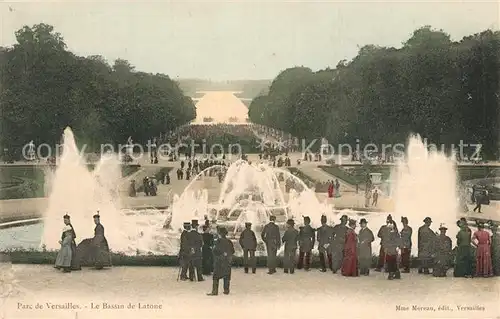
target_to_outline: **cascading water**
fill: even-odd
[[[120,207],[116,187],[120,178],[119,163],[114,155],[103,156],[92,173],[88,171],[80,156],[70,129],[64,131],[64,151],[50,185],[51,189],[48,208],[45,215],[42,243],[49,249],[58,249],[63,216],[66,212],[71,215],[79,241],[94,235],[92,216],[99,209],[111,249],[129,254],[142,253],[165,254],[177,254],[182,223],[195,218],[201,221],[206,213],[217,220],[217,225],[226,225],[234,236],[242,230],[246,221],[252,222],[252,227],[257,230],[267,222],[271,214],[276,215],[281,228],[288,217],[293,217],[300,226],[303,214],[311,217],[313,227],[318,227],[321,215],[325,213],[330,224],[337,223],[340,215],[345,214],[354,219],[366,218],[374,234],[384,222],[388,213],[360,212],[349,210],[335,211],[333,205],[318,200],[317,194],[296,176],[285,170],[261,164],[255,165],[240,160],[229,166],[224,181],[219,185],[215,177],[202,177],[210,185],[217,185],[219,198],[209,203],[208,189],[193,180],[180,196],[174,195],[169,218],[157,210],[124,212]],[[417,242],[417,230],[426,216],[433,218],[432,229],[437,231],[441,222],[449,227],[448,235],[455,240],[458,207],[456,184],[456,173],[453,161],[441,153],[429,152],[419,137],[410,137],[405,162],[398,165],[392,173],[391,193],[395,208],[392,214],[399,226],[401,216],[407,216],[414,231],[414,248]],[[284,190],[287,179],[293,185],[287,195]],[[379,240],[373,244],[373,251],[378,251]],[[163,228],[166,219],[170,229]],[[417,253],[415,248],[411,254]]]
[[[396,216],[406,216],[413,227],[413,242],[417,243],[417,228],[423,224],[424,217],[430,217],[433,221],[432,229],[437,231],[442,222],[448,227],[448,236],[455,242],[455,235],[458,229],[456,225],[457,216],[459,212],[459,202],[457,188],[457,180],[455,164],[452,158],[448,158],[445,154],[437,151],[429,150],[427,146],[419,136],[410,136],[405,161],[398,164],[393,172],[394,186],[393,190],[394,212]]]
[[[96,166],[93,172],[89,170],[78,150],[72,130],[68,127],[64,130],[62,154],[52,180],[48,207],[44,214],[44,229],[41,244],[48,249],[59,249],[59,242],[63,225],[62,218],[65,213],[69,214],[77,235],[78,242],[85,238],[93,237],[94,224],[92,216],[99,210],[101,216],[101,220],[106,230],[106,236],[114,251],[124,251],[128,250],[127,230],[125,218],[120,209],[120,203],[116,188],[121,178],[120,164],[115,155],[111,154],[104,155]]]

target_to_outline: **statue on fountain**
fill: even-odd
[[[30,161],[34,161],[36,158],[35,145],[32,139],[28,144],[27,156],[27,160]]]
[[[94,230],[94,237],[92,238],[85,239],[78,245],[77,250],[77,255],[81,265],[89,267],[94,267],[97,269],[102,269],[105,267],[111,267],[111,256],[108,243],[106,238],[104,234],[104,228],[100,221],[100,217],[99,212],[93,216],[94,222],[96,226]]]

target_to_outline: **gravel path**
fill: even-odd
[[[273,276],[265,275],[265,269],[258,269],[258,273],[245,275],[241,269],[233,268],[232,293],[228,296],[209,297],[205,295],[211,288],[211,281],[199,282],[176,282],[177,269],[153,267],[118,267],[102,271],[86,270],[65,274],[58,272],[50,266],[14,265],[15,276],[25,291],[8,301],[6,318],[76,318],[74,312],[78,312],[77,318],[201,318],[205,319],[240,318],[338,318],[344,315],[353,318],[498,318],[500,311],[498,278],[482,279],[436,278],[414,274],[404,274],[401,281],[387,281],[384,274],[374,273],[368,277],[348,278],[314,270],[308,273],[299,270],[295,275],[282,274],[281,269]],[[46,303],[72,303],[79,310],[18,309],[19,304],[35,306],[37,302],[47,308]],[[119,305],[124,305],[125,309],[117,310],[102,310],[103,303]],[[138,303],[159,306],[162,310],[137,309]],[[412,306],[423,307],[433,307],[434,310],[412,310]],[[136,305],[136,310],[126,309],[129,303]],[[398,305],[411,308],[405,311],[396,309]],[[459,310],[458,306],[470,306],[468,310]],[[92,304],[99,305],[101,309],[92,309]]]

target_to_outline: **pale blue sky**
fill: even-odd
[[[339,60],[355,57],[359,45],[372,44],[398,46],[409,37],[414,29],[427,24],[446,30],[454,39],[489,28],[498,29],[499,11],[498,2],[469,2],[431,1],[410,3],[363,1],[326,2],[276,1],[261,2],[239,1],[154,1],[138,3],[137,1],[95,3],[83,2],[46,3],[24,2],[10,3],[0,0],[0,45],[9,45],[15,42],[14,31],[26,24],[30,25],[41,22],[52,24],[63,35],[70,50],[81,55],[99,54],[111,61],[119,57],[127,59],[141,71],[166,73],[172,77],[190,78],[194,77],[217,80],[274,78],[280,70],[297,65],[308,66],[315,70],[336,65]]]

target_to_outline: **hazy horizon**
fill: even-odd
[[[23,26],[44,23],[53,25],[56,31],[61,33],[70,51],[82,56],[101,55],[111,63],[118,58],[126,59],[140,71],[167,74],[173,79],[210,81],[271,80],[282,70],[296,66],[304,66],[316,70],[335,67],[340,60],[350,60],[357,54],[359,47],[369,44],[398,47],[411,36],[414,30],[425,25],[444,30],[455,40],[488,29],[498,29],[499,9],[498,2],[454,2],[433,1],[405,3],[355,2],[286,2],[280,1],[252,3],[247,1],[189,2],[170,1],[166,2],[139,3],[135,1],[124,3],[82,3],[78,2],[58,3],[41,1],[36,3],[23,2],[15,3],[0,3],[0,16],[2,20],[0,46],[9,46],[15,43],[14,32]]]

